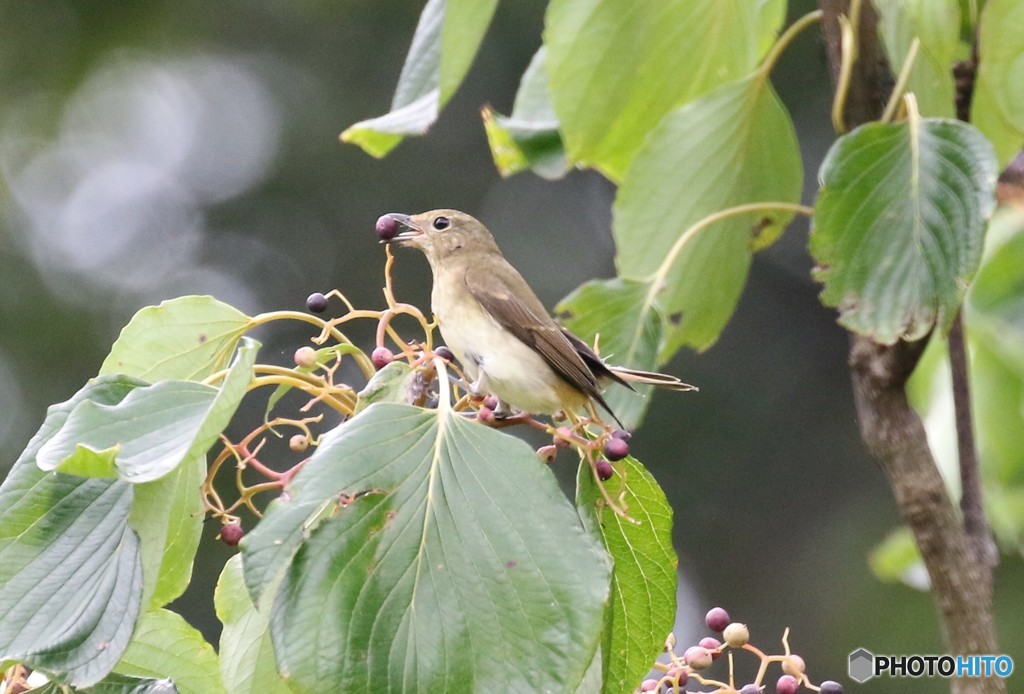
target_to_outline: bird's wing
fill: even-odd
[[[603,405],[596,377],[558,325],[552,320],[532,291],[518,273],[510,267],[501,269],[471,267],[467,270],[465,278],[468,290],[487,312],[518,339],[536,351],[552,369],[567,381]]]

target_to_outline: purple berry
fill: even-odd
[[[713,607],[706,615],[705,622],[710,630],[720,633],[728,626],[731,621],[730,616],[724,608],[720,607]]]
[[[621,460],[629,455],[629,445],[625,440],[616,438],[609,438],[604,445],[604,455],[611,461],[616,461]]]
[[[386,214],[378,218],[376,222],[375,229],[376,233],[381,241],[390,241],[399,233],[399,222],[391,216]]]
[[[487,397],[484,401],[483,406],[495,412],[499,407],[500,403],[497,397],[492,395]]]
[[[477,416],[480,421],[488,424],[494,422],[495,418],[494,412],[490,407],[482,406],[478,411]]]
[[[448,362],[452,362],[456,359],[453,353],[447,346],[442,345],[434,349],[434,354]]]
[[[835,681],[827,680],[820,683],[820,694],[843,694],[844,690],[842,685]]]
[[[799,683],[797,679],[791,675],[786,674],[780,677],[776,684],[776,692],[779,694],[795,694],[799,688]]]
[[[614,475],[614,469],[612,465],[608,460],[602,459],[598,459],[595,464],[595,470],[599,479],[602,481],[606,481]]]
[[[628,442],[631,438],[631,434],[627,431],[622,429],[618,429],[611,432],[611,436],[616,439],[620,439]]]
[[[328,301],[325,295],[319,292],[314,292],[307,297],[306,304],[308,310],[313,313],[323,313],[328,308]]]
[[[231,522],[224,525],[220,533],[220,537],[223,542],[229,546],[236,546],[242,538],[244,534],[244,531],[239,522]]]
[[[711,665],[713,660],[712,654],[707,648],[700,646],[691,646],[685,651],[683,656],[684,662],[694,670],[701,670],[705,669]]]
[[[721,655],[720,649],[722,644],[719,640],[709,636],[701,639],[698,644],[698,645],[707,649],[711,652],[713,660],[717,660]]]
[[[381,346],[374,349],[371,355],[371,361],[375,367],[379,370],[394,360],[394,355],[392,351],[385,347]]]
[[[655,691],[658,686],[658,680],[652,678],[648,678],[643,681],[640,687],[641,692],[646,692]]]
[[[764,687],[751,683],[744,686],[739,690],[740,694],[760,694],[764,691]]]

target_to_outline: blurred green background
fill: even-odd
[[[339,287],[357,306],[380,307],[384,253],[371,229],[382,212],[455,207],[480,217],[549,307],[588,278],[613,276],[610,213],[614,188],[594,172],[577,172],[554,184],[527,174],[503,181],[494,170],[478,111],[486,103],[507,114],[521,74],[541,40],[544,1],[503,2],[467,81],[428,136],[407,141],[383,162],[337,140],[346,125],[386,111],[422,6],[421,2],[365,0],[267,2],[0,0],[0,442],[4,475],[53,402],[65,400],[95,373],[119,330],[139,308],[177,295],[209,293],[248,312],[303,308],[307,294]],[[685,643],[701,637],[704,610],[719,603],[751,627],[754,643],[773,650],[787,625],[793,649],[806,658],[812,679],[840,679],[850,691],[929,692],[948,688],[938,680],[875,681],[861,687],[846,679],[846,654],[859,647],[892,654],[940,652],[938,626],[929,596],[902,585],[880,583],[870,572],[866,555],[897,522],[888,486],[860,444],[846,365],[847,337],[817,300],[806,248],[807,223],[798,220],[779,243],[757,257],[739,309],[719,343],[704,354],[683,353],[666,369],[701,387],[695,395],[658,394],[632,449],[663,485],[676,513],[675,539],[680,558],[679,641]],[[812,29],[787,50],[773,81],[795,120],[808,172],[805,203],[813,199],[816,170],[833,137],[829,116],[831,89],[818,32]],[[215,642],[219,627],[212,610],[212,586],[230,550],[213,540],[218,528],[210,526],[198,559],[193,587],[173,606]],[[1019,556],[1005,557],[997,575],[996,608],[1002,649],[1017,660],[1024,649],[1024,572]],[[428,306],[430,273],[419,254],[401,254],[396,270],[399,299]],[[300,328],[263,334],[262,360],[285,364],[311,334]],[[557,465],[560,477],[572,478],[574,464],[565,456]],[[791,17],[814,8],[811,2],[791,2]]]

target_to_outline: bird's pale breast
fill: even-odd
[[[435,281],[432,296],[432,309],[439,322],[440,330],[446,344],[454,352],[470,381],[478,381],[480,391],[494,394],[506,403],[518,409],[533,413],[552,413],[565,408],[575,409],[583,404],[584,398],[553,371],[540,355],[509,332],[488,314],[461,282]]]

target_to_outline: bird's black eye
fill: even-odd
[[[450,226],[450,221],[447,217],[439,216],[433,220],[432,225],[434,229],[440,231],[445,229]]]

